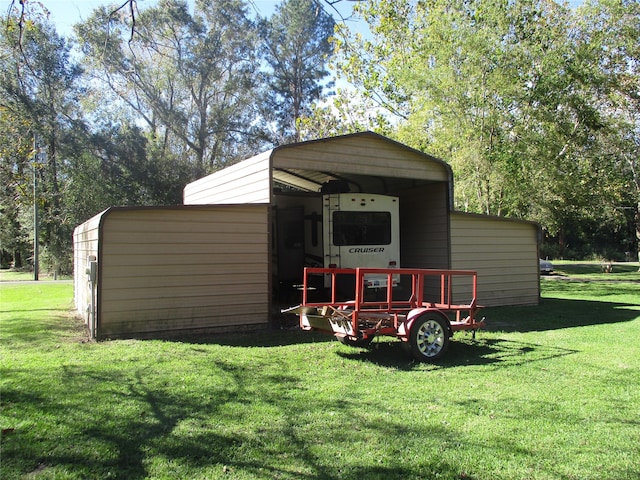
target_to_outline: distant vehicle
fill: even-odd
[[[540,259],[539,261],[539,265],[540,273],[543,274],[550,274],[553,272],[554,268],[552,263],[547,260]]]

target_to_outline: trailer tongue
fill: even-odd
[[[435,361],[446,353],[450,338],[455,331],[470,330],[474,333],[484,325],[484,319],[477,321],[476,316],[481,307],[477,306],[477,273],[472,271],[393,268],[364,268],[346,269],[324,268],[304,268],[304,276],[302,304],[282,312],[298,314],[301,329],[331,333],[344,343],[356,346],[367,346],[376,335],[394,336],[400,339],[405,347],[417,361]],[[339,277],[354,277],[354,300],[340,299],[337,287]],[[325,296],[319,295],[312,287],[311,277],[321,275],[330,279],[330,286]],[[385,287],[378,289],[374,298],[367,288],[367,278],[373,276],[386,278]],[[400,283],[401,288],[392,288]]]

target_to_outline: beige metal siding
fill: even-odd
[[[401,257],[401,266],[418,268],[445,269],[449,267],[449,232],[447,183],[437,183],[422,188],[400,193]]]
[[[476,270],[478,274],[478,300],[481,305],[492,306],[538,304],[539,299],[538,246],[538,229],[534,223],[494,217],[452,212],[451,217],[451,247],[452,269]]]
[[[315,170],[375,176],[433,180],[446,182],[450,180],[446,166],[433,157],[429,162],[426,155],[380,136],[371,135],[357,135],[333,138],[281,147],[273,151],[273,168]]]
[[[231,204],[254,203],[270,203],[270,159],[271,151],[268,151],[221,170],[189,184],[184,189],[184,205],[207,204]]]
[[[88,280],[86,272],[88,265],[87,258],[94,255],[97,260],[98,253],[99,237],[99,226],[102,213],[88,220],[74,229],[73,239],[74,251],[74,302],[76,309],[88,326],[90,319],[90,307],[92,299],[91,285]]]
[[[235,329],[243,327],[265,327],[269,320],[270,282],[268,248],[268,205],[221,206],[138,209],[114,209],[104,216],[101,231],[101,265],[98,337],[151,336],[161,334],[184,333]]]

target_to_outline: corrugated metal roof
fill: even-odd
[[[348,183],[351,192],[383,193],[396,192],[435,182],[452,182],[453,175],[450,166],[444,161],[372,132],[360,132],[352,134],[280,146],[271,150],[272,174],[274,185],[306,191],[319,191],[324,183],[334,180],[340,180]]]

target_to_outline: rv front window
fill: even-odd
[[[332,216],[333,224],[333,243],[338,246],[355,245],[389,245],[391,242],[391,212],[340,211],[335,211]]]

